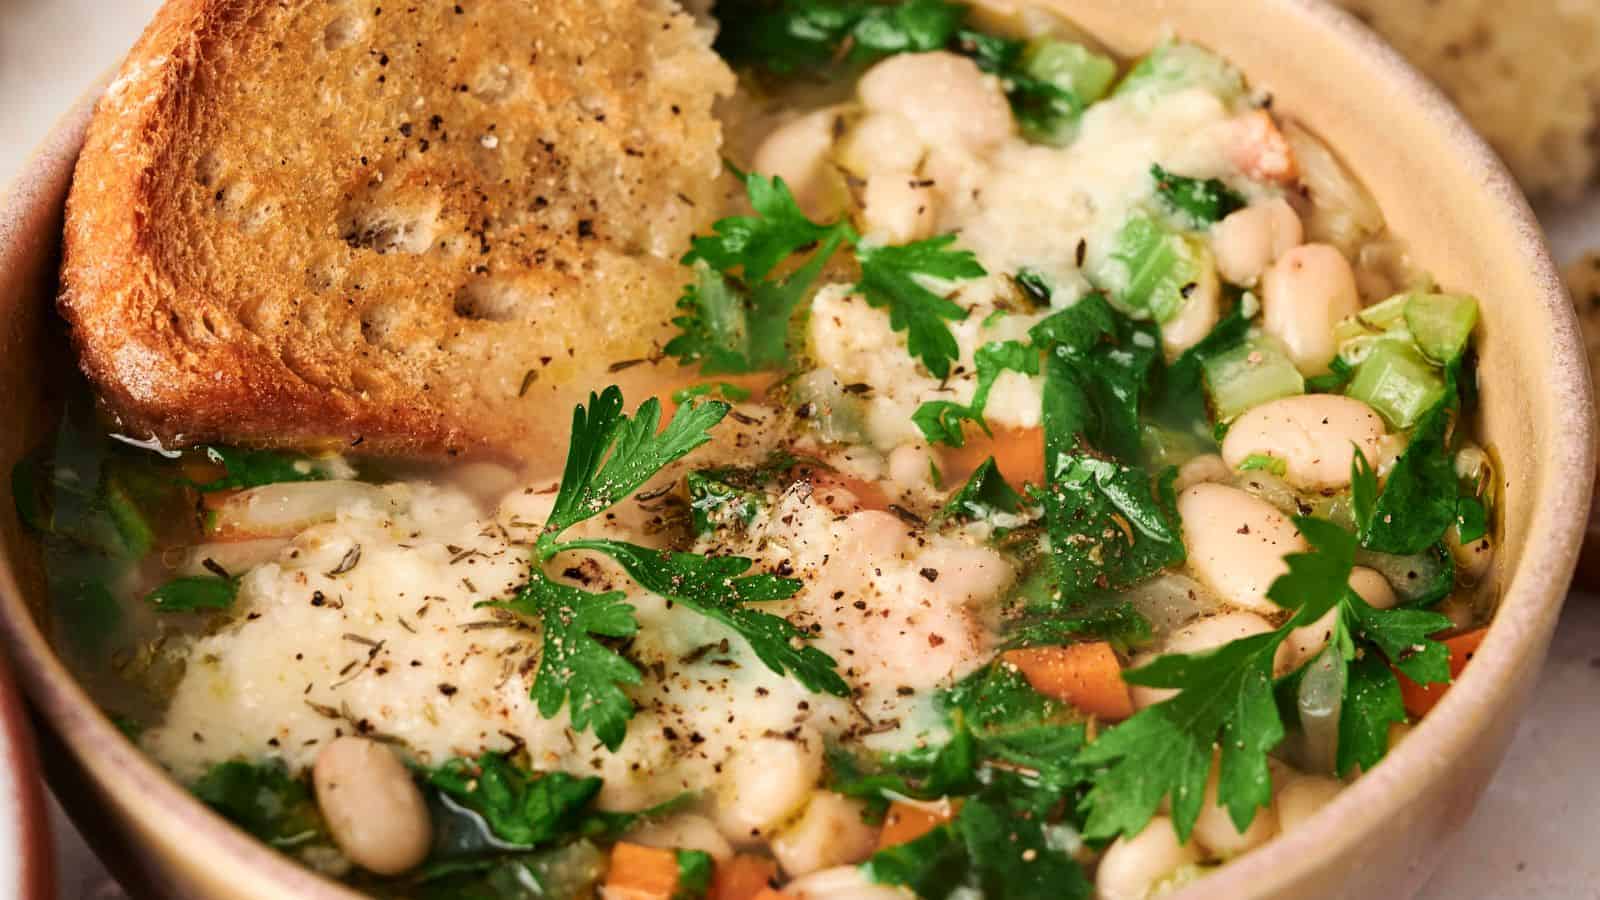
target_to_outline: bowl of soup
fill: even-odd
[[[727,208],[674,257],[684,289],[662,357],[654,396],[595,383],[586,401],[548,414],[568,446],[565,466],[402,460],[315,448],[160,444],[107,424],[52,311],[64,200],[94,97],[79,105],[28,167],[3,225],[7,493],[0,611],[24,687],[59,749],[46,763],[78,820],[94,822],[128,877],[186,897],[789,897],[1324,897],[1413,894],[1495,770],[1549,641],[1581,541],[1593,467],[1588,374],[1572,317],[1531,214],[1500,165],[1435,90],[1347,16],[1315,4],[910,3],[721,5],[714,47],[739,79],[721,106]]]

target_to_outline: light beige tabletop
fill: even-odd
[[[1600,650],[1600,597],[1578,594],[1570,598],[1546,671],[1505,763],[1471,821],[1418,900],[1600,900],[1600,854],[1595,848],[1600,826]],[[161,0],[0,0],[0,184],[6,184],[61,111],[127,48]],[[124,896],[58,810],[53,810],[62,900],[114,900]],[[1548,214],[1556,253],[1565,258],[1589,246],[1600,247],[1600,198]]]

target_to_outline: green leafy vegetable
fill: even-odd
[[[1375,474],[1360,453],[1352,466],[1352,493],[1358,533],[1363,546],[1374,551],[1400,555],[1419,554],[1438,542],[1457,518],[1457,479],[1447,440],[1457,405],[1453,388],[1419,420],[1408,445],[1391,470],[1380,494]]]
[[[978,521],[989,519],[998,513],[1017,514],[1022,508],[1024,500],[1005,480],[992,456],[981,464],[944,507],[943,514],[959,520]]]
[[[753,522],[765,502],[764,494],[736,483],[730,473],[716,470],[690,472],[686,477],[691,514],[696,535],[703,538],[722,525],[735,524],[746,526]]]
[[[162,612],[186,612],[225,609],[233,605],[238,589],[238,582],[234,578],[217,576],[193,576],[172,579],[149,592],[144,599]]]
[[[706,851],[677,849],[675,853],[678,870],[677,889],[673,896],[673,900],[697,900],[706,896],[710,888],[714,871],[714,860]]]
[[[1068,612],[1028,616],[1012,626],[1007,635],[1007,647],[1068,644],[1095,638],[1106,640],[1124,650],[1149,643],[1152,637],[1150,622],[1131,604],[1124,602],[1109,602],[1096,604],[1077,604]]]
[[[1247,204],[1245,198],[1218,179],[1197,179],[1170,173],[1157,164],[1151,167],[1151,176],[1155,183],[1158,196],[1175,212],[1184,215],[1190,227],[1203,228],[1215,223]]]
[[[273,847],[285,849],[327,841],[325,826],[309,787],[303,780],[292,777],[281,762],[269,761],[256,764],[240,761],[230,761],[215,765],[189,788],[197,797],[224,817]]]
[[[1039,367],[1039,353],[1035,348],[1018,341],[998,341],[985,344],[975,353],[977,384],[970,404],[962,404],[951,401],[926,401],[913,413],[912,420],[930,443],[961,447],[965,443],[964,422],[971,422],[986,433],[990,433],[984,414],[989,394],[1002,371],[1013,371],[1028,375],[1037,375]]]
[[[702,383],[678,389],[671,394],[672,403],[682,404],[691,399],[709,398],[714,394],[727,401],[735,403],[745,401],[752,395],[750,390],[728,382],[718,382],[716,383]]]
[[[1056,469],[1042,498],[1052,542],[1051,550],[1060,591],[1068,597],[1134,585],[1163,567],[1181,562],[1185,557],[1172,483],[1175,472],[1170,471],[1154,482],[1144,470],[1085,455],[1056,457]]]
[[[715,11],[722,26],[715,46],[720,55],[735,65],[758,66],[777,73],[822,68],[845,57],[852,62],[866,62],[898,52],[923,52],[942,48],[950,42],[965,14],[964,6],[944,0],[906,0],[900,3],[882,4],[868,0],[784,0],[778,3],[720,0]]]
[[[203,492],[256,487],[274,483],[312,481],[326,479],[326,474],[309,457],[272,450],[254,450],[221,446],[206,446],[203,451],[209,460],[224,467],[224,477],[196,486]]]
[[[520,848],[543,846],[596,830],[592,805],[603,784],[599,777],[580,778],[560,772],[533,773],[512,764],[504,754],[487,752],[474,759],[454,758],[425,774],[429,784],[484,819],[497,839]]]
[[[859,245],[856,255],[861,266],[861,277],[856,287],[871,306],[888,308],[892,329],[907,332],[908,349],[935,377],[944,378],[949,374],[950,363],[959,357],[959,349],[947,323],[964,319],[968,313],[965,309],[926,287],[921,279],[959,280],[982,277],[987,273],[970,251],[948,249],[955,239],[955,235],[943,235],[905,245]]]
[[[1460,542],[1464,544],[1469,544],[1483,538],[1488,532],[1488,514],[1485,505],[1478,497],[1464,496],[1457,501],[1455,524]]]
[[[1286,461],[1278,457],[1261,454],[1250,454],[1236,467],[1240,471],[1265,471],[1281,477],[1286,473]]]

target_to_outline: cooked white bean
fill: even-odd
[[[1251,408],[1231,424],[1222,444],[1222,456],[1230,467],[1237,468],[1252,456],[1267,456],[1283,462],[1285,481],[1299,489],[1317,491],[1337,490],[1349,486],[1353,455],[1358,448],[1370,466],[1379,459],[1385,428],[1382,418],[1361,400],[1334,394],[1308,394],[1282,398]]]
[[[935,456],[927,445],[918,443],[901,445],[889,453],[888,460],[888,472],[890,480],[904,489],[919,490],[929,486],[937,465]]]
[[[842,178],[829,161],[842,111],[836,108],[826,108],[803,115],[776,128],[760,144],[752,159],[752,169],[759,174],[781,177],[794,195],[799,206],[813,219],[830,219],[846,207],[850,199]]]
[[[864,178],[879,174],[917,171],[927,150],[915,133],[911,123],[896,113],[878,112],[863,116],[838,146],[835,157],[841,166],[857,177]]]
[[[1326,244],[1306,244],[1290,250],[1269,268],[1263,278],[1261,294],[1264,329],[1283,342],[1290,357],[1301,372],[1307,375],[1325,374],[1337,350],[1333,327],[1340,321],[1356,314],[1361,308],[1351,266],[1339,250]]]
[[[1308,819],[1334,799],[1344,785],[1339,781],[1327,776],[1299,775],[1290,778],[1282,785],[1275,799],[1279,827],[1282,832],[1287,832],[1295,828]]]
[[[800,817],[777,833],[771,841],[770,848],[785,874],[793,878],[830,868],[862,862],[875,851],[879,830],[863,821],[864,806],[862,802],[828,791],[816,791],[811,797]]]
[[[1196,577],[1219,595],[1226,603],[1270,616],[1281,609],[1265,596],[1274,579],[1288,571],[1282,557],[1288,553],[1304,552],[1308,547],[1289,518],[1270,504],[1239,489],[1223,485],[1206,483],[1188,487],[1177,499],[1190,566]]]
[[[319,752],[312,770],[316,801],[336,845],[355,864],[381,876],[403,873],[424,861],[431,843],[431,824],[425,802],[406,767],[388,747],[363,737],[338,737]]]
[[[932,235],[937,220],[938,198],[931,184],[908,172],[875,174],[868,178],[863,194],[861,215],[863,232],[874,239],[891,244],[909,243]]]
[[[1493,560],[1494,549],[1491,537],[1487,534],[1478,540],[1468,543],[1461,543],[1458,530],[1453,526],[1446,531],[1446,542],[1459,573],[1471,582],[1479,581],[1486,575]]]
[[[1142,831],[1134,837],[1120,837],[1111,844],[1101,859],[1096,873],[1095,886],[1100,900],[1147,900],[1155,886],[1172,875],[1180,868],[1200,861],[1200,851],[1193,841],[1180,845],[1170,817],[1159,815],[1152,818]]]
[[[1227,808],[1218,801],[1219,765],[1214,762],[1207,782],[1204,801],[1193,830],[1193,840],[1217,857],[1229,858],[1259,846],[1277,834],[1279,828],[1277,815],[1272,805],[1257,809],[1248,827],[1242,832],[1236,827]]]
[[[1312,624],[1295,629],[1286,638],[1284,646],[1290,653],[1285,669],[1292,671],[1321,652],[1330,639],[1339,611],[1334,608]],[[1350,586],[1370,605],[1379,609],[1391,609],[1399,603],[1398,597],[1386,578],[1374,569],[1362,566],[1355,566],[1348,581]]]
[[[1232,470],[1219,454],[1202,454],[1187,461],[1179,467],[1174,483],[1174,489],[1180,493],[1189,487],[1196,484],[1212,482],[1227,482],[1232,476]]]
[[[701,815],[689,814],[680,814],[656,821],[650,821],[628,832],[623,839],[631,843],[657,848],[695,850],[705,852],[718,861],[729,859],[735,854],[733,848],[711,820]]]
[[[1218,271],[1229,283],[1252,288],[1269,266],[1303,240],[1303,229],[1298,215],[1286,200],[1280,197],[1245,207],[1230,214],[1212,228],[1210,237]]]
[[[1174,358],[1203,339],[1213,329],[1220,317],[1219,299],[1220,295],[1220,285],[1213,267],[1208,265],[1203,267],[1203,273],[1188,290],[1182,306],[1175,317],[1162,325],[1161,330],[1164,350],[1169,358]]]
[[[1273,627],[1265,618],[1252,612],[1234,611],[1197,619],[1170,634],[1157,650],[1146,651],[1135,655],[1131,661],[1135,669],[1166,654],[1193,654],[1213,649],[1239,639],[1272,631]],[[1130,693],[1136,708],[1142,708],[1166,700],[1179,692],[1175,689],[1130,685]],[[1287,656],[1281,648],[1277,656],[1287,662]]]
[[[891,886],[877,884],[869,880],[859,867],[851,865],[816,872],[795,880],[784,886],[783,895],[798,900],[907,900],[908,895]]]
[[[911,123],[922,142],[932,147],[948,146],[975,155],[984,155],[1014,131],[1010,105],[998,80],[983,73],[972,60],[946,51],[895,55],[869,69],[857,83],[860,98],[869,111],[895,113]]]
[[[800,809],[823,771],[823,742],[811,728],[803,727],[794,739],[764,736],[739,746],[724,764],[716,790],[716,821],[723,834],[738,846],[758,842]]]

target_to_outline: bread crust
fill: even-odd
[[[478,0],[470,11],[420,13],[308,0],[168,0],[135,46],[96,109],[68,199],[60,303],[83,367],[123,432],[177,446],[208,442],[305,447],[359,447],[366,452],[423,456],[487,455],[534,458],[557,453],[571,401],[613,379],[637,390],[680,376],[647,363],[606,378],[624,352],[651,359],[669,327],[678,255],[715,206],[719,134],[710,105],[733,81],[689,18],[667,3],[578,0]],[[519,15],[536,31],[522,42],[501,30]],[[672,118],[663,129],[660,110],[628,111],[634,102],[671,105]],[[575,119],[574,100],[597,108]]]

